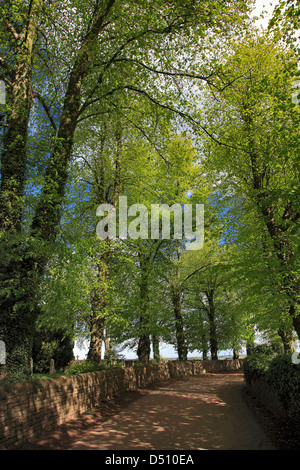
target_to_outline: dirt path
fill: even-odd
[[[92,416],[84,418],[90,420],[89,424],[80,428],[77,419],[73,424],[74,433],[70,432],[70,422],[65,429],[65,436],[62,435],[62,430],[40,443],[44,448],[76,450],[215,450],[271,450],[275,448],[268,439],[248,408],[242,396],[242,391],[245,386],[242,373],[227,373],[225,374],[210,374],[193,377],[185,377],[146,391],[136,392],[134,399],[125,399],[113,407],[106,417],[98,417]]]

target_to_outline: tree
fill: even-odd
[[[276,286],[273,291],[278,303],[276,309],[283,324],[287,325],[287,317],[299,336],[299,287],[297,241],[298,236],[299,204],[297,189],[299,181],[298,160],[298,140],[299,108],[291,101],[293,76],[297,69],[294,53],[276,42],[276,38],[266,35],[259,35],[255,33],[233,47],[232,53],[224,66],[233,81],[231,86],[219,93],[215,93],[208,116],[211,132],[214,136],[214,141],[206,142],[206,155],[208,167],[219,176],[222,171],[220,191],[230,194],[232,200],[241,201],[246,210],[249,220],[243,229],[246,236],[253,236],[254,223],[256,223],[256,236],[265,253],[264,258],[268,260],[270,277],[276,272]],[[246,247],[247,243],[244,238],[241,245]]]
[[[284,39],[290,44],[294,45],[295,49],[299,51],[297,44],[299,38],[297,38],[296,34],[300,27],[299,14],[300,8],[300,4],[299,0],[288,0],[286,1],[280,0],[278,4],[274,9],[273,16],[269,22],[269,29],[272,30],[280,28],[283,33]]]
[[[50,362],[53,358],[54,364],[56,369],[63,369],[68,366],[71,360],[74,358],[73,351],[74,344],[70,337],[66,336],[64,332],[60,330],[56,330],[55,333],[48,331],[42,330],[35,333],[32,355],[33,363],[33,371],[39,373],[49,373]]]
[[[40,0],[30,2],[12,1],[5,1],[0,8],[1,16],[1,32],[2,50],[0,59],[1,77],[6,82],[7,98],[10,110],[5,117],[5,129],[3,135],[3,145],[1,157],[0,219],[0,230],[12,234],[21,232],[21,227],[24,201],[23,201],[26,177],[27,149],[29,119],[32,103],[32,87],[33,50],[37,32],[37,28],[42,8],[44,2]]]
[[[12,109],[8,119],[9,126],[4,130],[2,158],[2,187],[1,204],[6,213],[2,226],[3,240],[1,251],[10,254],[3,259],[1,270],[2,295],[0,301],[3,318],[0,334],[6,343],[8,356],[7,367],[26,371],[28,367],[35,322],[38,314],[37,297],[40,283],[47,264],[52,255],[59,227],[77,127],[97,115],[110,112],[115,106],[114,99],[118,94],[133,96],[141,95],[170,112],[174,112],[173,102],[183,95],[177,92],[177,78],[208,79],[212,73],[210,66],[207,74],[199,74],[198,61],[175,59],[177,51],[184,50],[196,54],[195,41],[200,42],[206,32],[216,33],[229,28],[246,8],[246,2],[217,2],[209,0],[183,4],[176,1],[162,2],[158,0],[155,4],[130,2],[126,4],[117,0],[109,0],[98,2],[69,0],[69,2],[24,2],[5,2],[2,16],[6,31],[4,55],[1,60],[2,70],[9,68],[15,59],[14,71],[19,68],[25,71],[14,76],[19,78],[13,82]],[[28,137],[28,118],[33,96],[37,98],[49,118],[49,125],[51,129],[50,150],[43,175],[42,187],[34,206],[31,221],[26,220],[28,231],[12,243],[11,230],[17,229],[24,217],[23,199],[27,165],[24,151]],[[12,57],[7,34],[12,37],[19,52]],[[16,162],[16,152],[8,158],[10,152],[20,144],[21,162]],[[38,63],[38,71],[35,75],[36,83],[32,83],[31,63]],[[37,31],[38,18],[43,4],[45,13]],[[52,92],[40,93],[41,88],[47,88],[46,84],[53,87]],[[171,93],[165,96],[163,88],[171,84]],[[164,62],[160,69],[156,64],[158,57]],[[38,31],[35,49],[31,47]],[[58,98],[52,103],[57,90]]]
[[[164,184],[163,190],[166,195],[170,206],[177,203],[182,207],[186,204],[192,204],[193,202],[201,200],[203,205],[207,199],[208,189],[206,185],[198,161],[198,156],[191,141],[181,136],[177,136],[168,143],[165,150],[165,154],[169,166]],[[167,272],[166,281],[169,285],[171,299],[174,317],[176,345],[179,360],[183,361],[187,359],[188,349],[185,336],[185,329],[183,311],[183,300],[185,279],[182,279],[181,271],[182,261],[182,254],[187,248],[187,244],[190,240],[186,240],[186,233],[169,244],[166,250],[169,258],[170,268]],[[174,237],[176,230],[176,222],[174,215],[173,228]],[[184,232],[185,226],[183,216],[182,227],[182,233]]]

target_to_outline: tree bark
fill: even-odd
[[[217,333],[215,319],[215,315],[214,294],[214,289],[210,289],[206,294],[209,306],[208,310],[209,328],[209,338],[210,344],[211,358],[215,360],[219,359],[218,358],[218,348]]]
[[[102,348],[105,337],[105,326],[106,312],[107,292],[109,277],[109,267],[110,245],[109,239],[102,242],[103,249],[98,264],[98,270],[97,285],[92,300],[92,309],[90,335],[90,344],[88,354],[88,359],[99,364],[102,357]]]
[[[96,293],[92,300],[92,304],[90,338],[90,345],[88,354],[88,358],[96,362],[101,361],[102,351],[102,346],[105,341],[104,333],[106,326],[106,301],[108,284],[109,280],[110,262],[109,256],[110,252],[110,240],[108,238],[102,242],[103,252],[100,257],[98,268],[98,282],[99,286],[96,289]],[[110,202],[116,208],[117,206],[121,183],[121,173],[123,149],[122,142],[122,127],[118,121],[115,135],[116,139],[116,147],[115,172],[113,193],[110,201],[106,201],[105,186],[105,177],[104,156],[103,152],[104,148],[104,138],[101,142],[100,159],[100,174],[95,173],[94,176],[97,193],[100,203]]]
[[[152,340],[153,354],[153,358],[155,362],[160,362],[160,358],[159,343],[159,338],[156,334],[152,335]]]
[[[207,360],[208,358],[208,351],[206,335],[203,335],[202,338],[202,344],[201,342],[202,348],[202,352],[203,360]]]
[[[173,283],[172,290],[172,297],[173,307],[175,319],[175,323],[176,337],[177,345],[178,361],[187,361],[187,348],[185,339],[184,326],[182,312],[181,297],[179,289],[177,285]]]
[[[110,339],[107,335],[107,330],[104,337],[105,352],[104,355],[104,359],[108,361],[111,359],[111,343]]]
[[[141,334],[138,341],[138,346],[137,350],[138,360],[144,364],[148,364],[150,359],[151,343],[149,334],[145,333],[146,334]],[[139,327],[141,330],[145,324],[146,323],[142,317],[140,319],[140,323]]]
[[[278,331],[278,335],[279,335],[282,341],[284,353],[287,354],[291,354],[293,351],[293,331],[289,330],[287,331],[280,329]]]
[[[239,352],[238,348],[233,348],[233,359],[239,359]]]
[[[105,323],[105,319],[100,317],[96,317],[95,311],[91,319],[90,336],[90,342],[89,349],[87,357],[88,360],[97,364],[101,363],[102,357],[102,348],[104,339]],[[98,308],[95,305],[94,308]]]
[[[0,230],[11,234],[21,231],[21,227],[23,212],[23,204],[24,190],[26,178],[28,125],[32,103],[32,65],[33,61],[32,52],[34,42],[36,34],[36,30],[42,4],[42,0],[36,0],[31,3],[31,7],[20,33],[13,31],[12,41],[15,43],[15,52],[14,56],[16,63],[15,69],[11,71],[12,78],[10,87],[11,109],[3,139],[3,148],[1,156],[1,177],[0,200]],[[12,35],[12,25],[8,31]]]
[[[146,255],[141,251],[138,252],[140,267],[140,278],[139,282],[140,300],[140,312],[139,329],[140,333],[139,338],[137,352],[138,357],[140,362],[145,363],[149,363],[150,357],[151,348],[151,344],[149,328],[148,308],[149,298],[148,288],[149,264],[149,256]]]
[[[177,259],[176,270],[174,279],[171,283],[171,287],[173,308],[175,320],[175,326],[177,347],[178,359],[180,361],[187,361],[187,356],[188,350],[186,344],[184,328],[184,324],[182,312],[182,299],[180,277],[180,268],[181,250],[181,246],[179,243],[177,246]]]

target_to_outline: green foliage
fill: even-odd
[[[298,32],[300,28],[300,0],[279,0],[278,4],[277,4],[272,17],[269,22],[269,28],[272,30],[280,30],[283,35],[284,39],[289,43],[294,45],[299,54],[300,53]]]
[[[285,408],[292,406],[293,409],[297,409],[298,416],[300,419],[300,368],[299,364],[293,364],[290,355],[283,355],[275,358],[271,362],[267,371],[266,378],[267,381],[276,392],[278,395]]]
[[[187,311],[187,335],[190,345],[190,350],[197,349],[201,351],[208,348],[208,343],[216,342],[219,349],[239,349],[246,339],[246,326],[247,316],[240,304],[240,296],[235,284],[236,275],[235,262],[236,253],[232,246],[227,246],[220,242],[220,228],[211,226],[206,231],[207,240],[200,251],[193,253],[185,253],[183,257],[183,278],[187,277],[185,301],[185,307]]]
[[[298,312],[299,266],[299,252],[298,248],[299,230],[297,223],[299,216],[299,199],[296,189],[299,185],[299,173],[296,169],[299,165],[299,107],[292,103],[292,87],[294,76],[297,71],[297,62],[295,54],[274,36],[249,30],[245,38],[232,44],[232,51],[228,54],[223,70],[235,81],[230,87],[209,94],[206,110],[211,134],[204,145],[205,165],[212,181],[216,186],[216,199],[222,213],[224,239],[229,244],[236,246],[236,255],[233,265],[236,275],[232,279],[241,301],[240,306],[249,316],[253,324],[259,325],[259,329],[263,330],[271,327],[275,332],[277,328],[289,329]]]
[[[259,355],[269,357],[273,357],[277,354],[281,354],[282,350],[282,347],[279,342],[274,342],[271,344],[266,343],[260,344],[258,344],[253,347],[253,351],[252,354],[257,355]]]
[[[262,353],[250,356],[244,359],[244,372],[246,384],[250,384],[254,380],[258,378],[263,378],[270,386],[278,396],[283,407],[287,412],[290,418],[298,422],[300,421],[300,365],[292,362],[291,355],[279,355],[273,358],[270,352],[264,354]]]
[[[243,363],[244,374],[246,383],[249,384],[254,380],[263,376],[265,376],[272,361],[272,357],[268,354],[258,354],[256,355],[247,356],[244,360]]]
[[[101,363],[97,363],[92,361],[87,360],[79,362],[75,362],[69,366],[65,372],[65,375],[74,375],[83,373],[94,372],[104,370],[120,368],[123,366],[123,362],[117,362],[113,363],[106,361],[101,361]]]
[[[278,45],[275,37],[252,35],[245,15],[250,0],[225,1],[201,0],[193,2],[116,0],[102,2],[87,0],[5,1],[0,8],[0,38],[1,42],[0,77],[8,83],[6,115],[26,116],[20,141],[23,152],[14,151],[1,161],[1,189],[8,176],[9,184],[22,183],[18,193],[2,191],[0,197],[9,215],[20,218],[18,225],[7,218],[1,209],[0,216],[18,232],[13,238],[10,233],[0,233],[0,300],[1,312],[0,337],[6,339],[11,367],[28,366],[35,326],[44,327],[54,336],[40,342],[34,365],[39,370],[47,370],[49,362],[63,348],[55,333],[62,328],[70,338],[87,338],[91,333],[93,319],[105,319],[105,335],[120,343],[127,340],[135,347],[141,336],[155,337],[176,344],[176,326],[180,323],[190,348],[205,349],[208,336],[215,329],[220,348],[238,348],[255,325],[275,330],[287,324],[290,295],[298,281],[299,261],[295,247],[299,238],[295,225],[297,218],[299,114],[289,95],[293,77],[297,72],[292,55]],[[104,247],[95,236],[97,205],[103,202],[115,203],[118,195],[128,196],[128,204],[143,203],[149,208],[153,203],[205,203],[206,232],[203,251],[176,256],[177,243],[140,240],[113,241],[110,247],[110,259],[101,272]],[[1,137],[18,130],[19,119],[9,121],[1,110]],[[293,28],[298,27],[298,0],[288,0],[287,16],[293,20]],[[27,86],[20,86],[18,68],[25,60]],[[69,369],[87,371],[98,369],[98,364],[86,362]],[[12,97],[31,89],[26,99],[19,100],[20,110]],[[266,225],[256,204],[271,216]],[[15,147],[3,138],[0,147]],[[238,32],[242,31],[242,41],[235,40]],[[280,16],[284,5],[280,0]],[[194,143],[198,136],[199,149]]]
[[[64,369],[74,357],[73,352],[73,341],[62,331],[58,329],[54,331],[55,332],[43,330],[36,331],[34,339],[32,355],[34,372],[37,373],[49,372],[49,368],[51,359],[54,359],[54,365],[56,370]]]
[[[251,383],[251,380],[262,376],[266,376],[269,369],[270,365],[276,356],[281,357],[280,355],[282,350],[280,343],[276,342],[272,342],[271,344],[265,343],[255,345],[252,349],[252,353],[244,359],[244,369],[245,379],[247,383]]]

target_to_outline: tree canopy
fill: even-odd
[[[299,286],[299,103],[294,94],[299,75],[297,47],[292,39],[298,31],[299,1],[279,2],[268,31],[256,30],[251,18],[252,0],[139,1],[99,0],[35,1],[4,1],[0,5],[0,79],[5,83],[6,101],[0,106],[1,170],[0,203],[0,338],[7,346],[6,370],[13,375],[27,375],[34,345],[41,344],[42,331],[47,341],[65,340],[89,340],[89,359],[98,362],[115,347],[126,344],[133,348],[142,362],[148,362],[152,351],[158,361],[160,341],[173,344],[181,361],[194,349],[217,360],[219,350],[231,349],[235,357],[250,344],[257,332],[279,335],[286,349],[293,335],[300,337]],[[97,237],[107,220],[115,220],[116,236]],[[192,249],[201,218],[205,231],[197,250]],[[154,208],[158,208],[155,231],[151,225]],[[122,225],[125,200],[127,226]],[[192,221],[187,231],[189,208]]]

